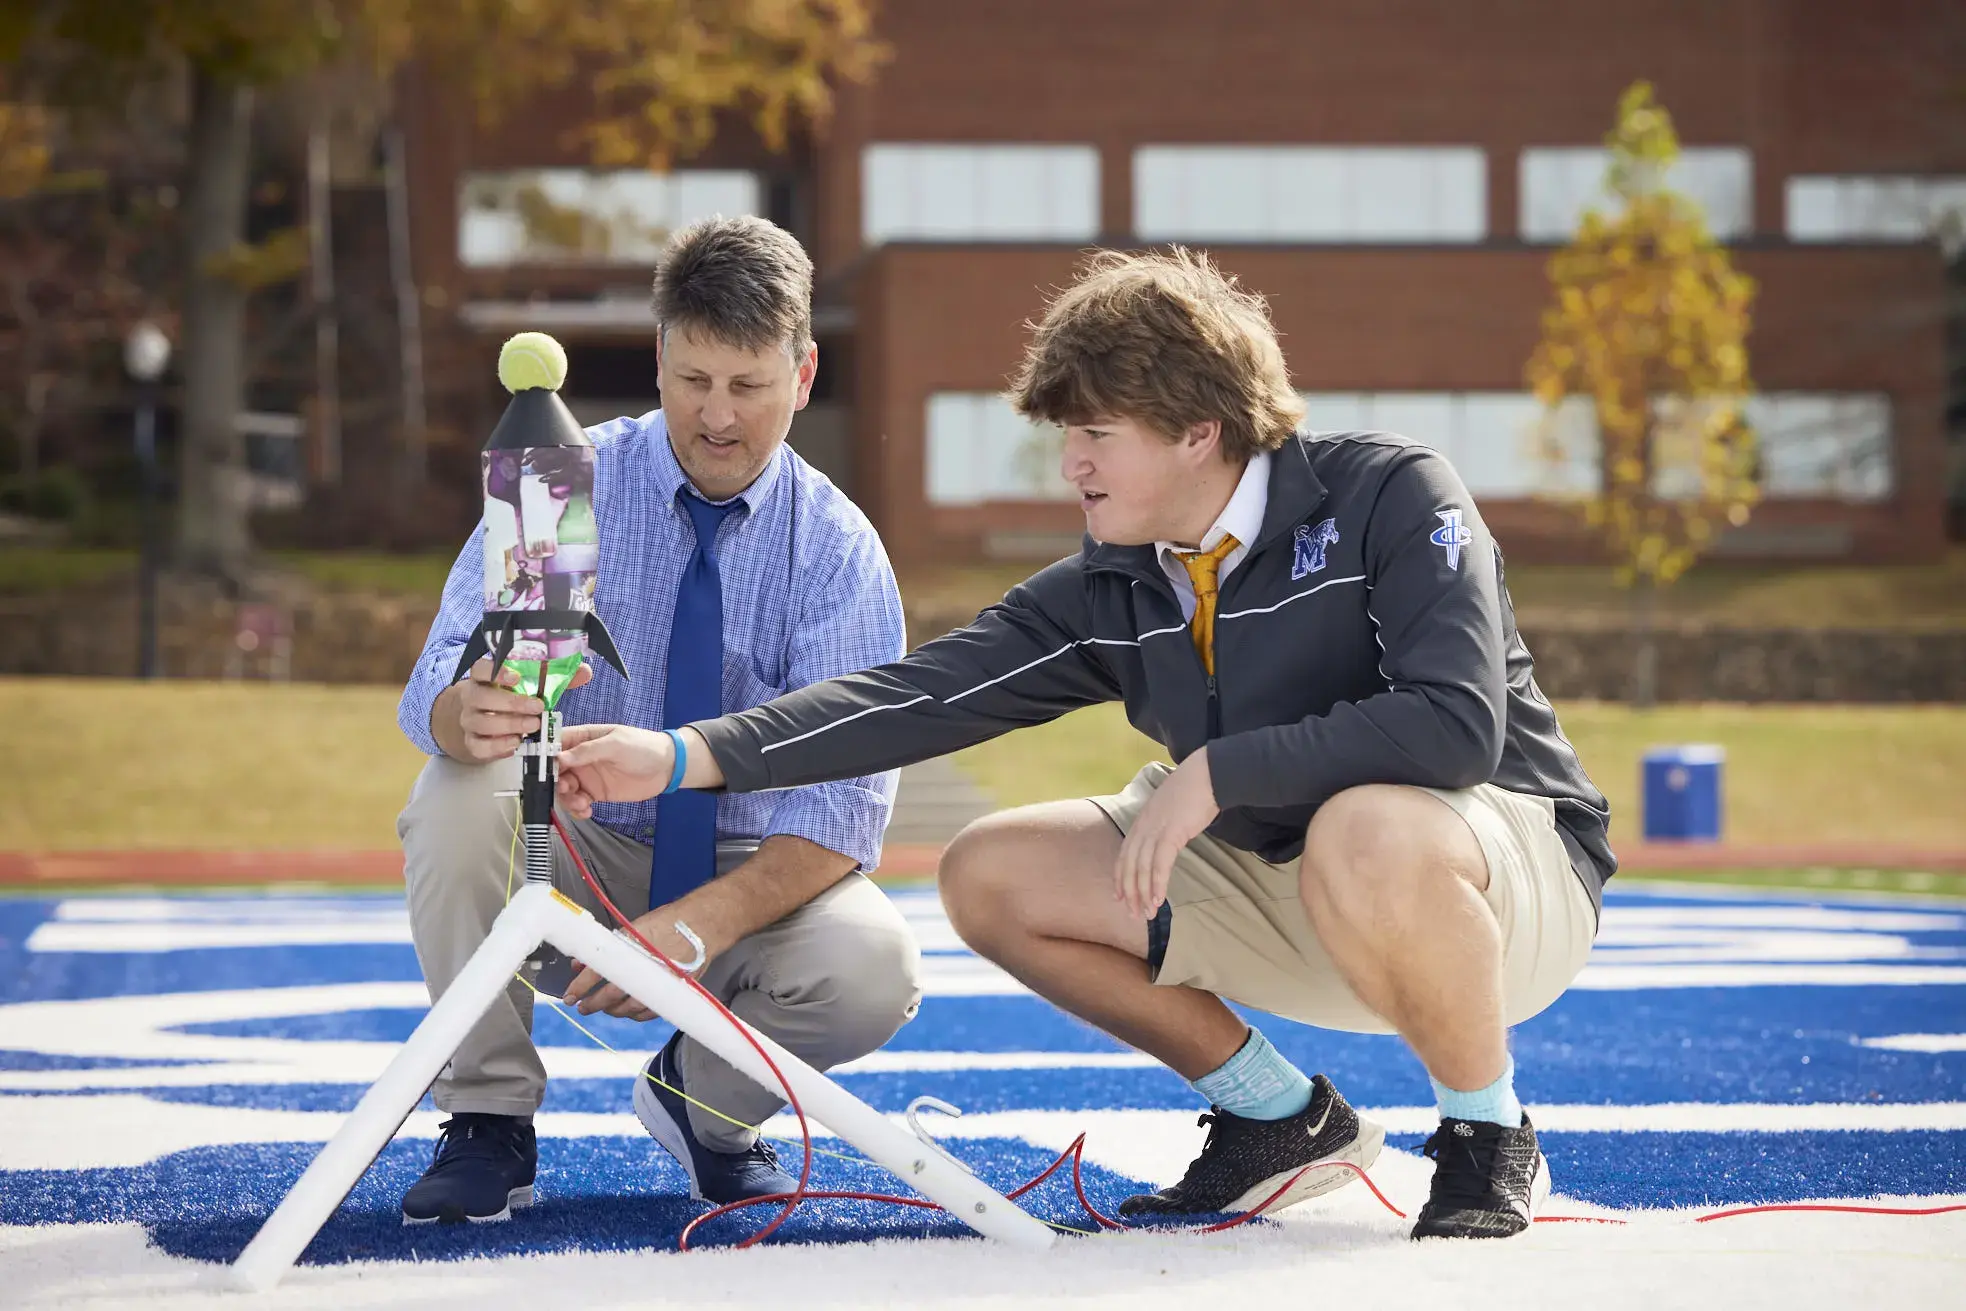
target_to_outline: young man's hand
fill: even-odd
[[[1205,747],[1191,754],[1153,793],[1123,841],[1114,872],[1114,895],[1142,920],[1154,916],[1166,894],[1176,857],[1188,843],[1201,834],[1219,813],[1210,775]]]
[[[674,765],[674,746],[667,733],[622,725],[576,725],[562,730],[558,768],[558,803],[577,819],[588,819],[595,802],[640,802],[656,796],[667,787]]]
[[[667,788],[674,765],[674,744],[666,732],[619,725],[581,725],[563,729],[557,789],[559,804],[577,819],[588,819],[595,802],[640,802],[656,796]],[[691,728],[680,729],[688,753],[683,787],[711,790],[723,787],[726,778],[701,735]]]

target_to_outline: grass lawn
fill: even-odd
[[[392,554],[381,552],[323,552],[275,551],[266,553],[265,562],[273,568],[291,571],[325,587],[344,590],[362,590],[408,595],[436,601],[456,556],[452,553]],[[88,587],[136,574],[137,558],[133,551],[70,548],[14,547],[0,551],[0,593],[28,594]]]
[[[1745,626],[1914,626],[1966,624],[1966,545],[1959,545],[1937,564],[1888,567],[1706,564],[1696,568],[1661,598],[1661,616]],[[372,552],[273,552],[267,561],[327,587],[403,594],[435,602],[455,557],[449,551],[407,555]],[[1619,621],[1627,614],[1629,596],[1614,586],[1609,569],[1593,566],[1517,566],[1509,569],[1509,584],[1518,612],[1527,624]],[[118,551],[16,547],[0,552],[0,593],[31,593],[85,586],[135,572],[135,555]],[[944,612],[987,607],[1037,566],[1026,562],[910,570],[905,560],[900,563],[902,592],[910,605]]]
[[[110,549],[60,548],[12,546],[0,550],[0,594],[34,594],[91,587],[116,578],[136,574],[137,560],[136,552]]]
[[[1614,705],[1575,703],[1559,707],[1561,723],[1614,810],[1614,840],[1636,832],[1640,755],[1654,745],[1712,741],[1726,747],[1725,834],[1731,840],[1754,844],[1873,839],[1944,848],[1966,845],[1966,707],[1670,706],[1643,713]],[[1118,706],[1106,704],[968,749],[956,758],[999,804],[1010,805],[1117,790],[1147,758],[1164,758],[1157,745],[1130,728]]]
[[[1726,837],[1740,842],[1773,844],[1868,839],[1943,849],[1966,848],[1966,706],[1668,706],[1641,713],[1616,705],[1576,704],[1559,707],[1560,720],[1596,783],[1612,802],[1615,833],[1635,834],[1639,815],[1639,756],[1652,745],[1709,742],[1726,748],[1724,812]]]
[[[1743,888],[1771,888],[1808,893],[1909,895],[1966,902],[1966,877],[1917,871],[1805,868],[1658,872],[1620,876],[1614,887],[1635,888],[1640,880],[1664,884],[1662,891],[1672,893],[1677,885],[1699,886],[1722,893]],[[153,890],[143,884],[66,886],[59,883],[38,883],[19,886],[0,885],[0,899],[83,896],[112,897]],[[168,895],[234,897],[258,892],[294,891],[293,885],[193,885],[171,884]],[[376,882],[310,881],[306,894],[367,893],[391,890]],[[903,889],[933,886],[931,877],[911,874],[889,878],[876,871],[874,881],[888,888]]]
[[[394,819],[424,758],[395,728],[396,688],[246,683],[0,678],[0,715],[20,742],[35,744],[35,758],[20,773],[0,814],[0,850],[175,849],[383,849],[395,846]]]
[[[391,554],[379,552],[277,552],[271,558],[277,566],[297,572],[316,584],[336,590],[385,592],[422,598],[434,603],[440,595],[456,558],[454,553],[428,554]]]
[[[0,850],[157,849],[384,849],[395,845],[393,821],[423,760],[395,728],[395,688],[100,680],[0,679],[0,713],[18,738],[39,748],[0,809]],[[1651,743],[1711,741],[1727,747],[1727,836],[1744,843],[1874,839],[1945,848],[1966,847],[1966,707],[1668,707],[1641,716],[1621,707],[1578,704],[1561,707],[1563,721],[1598,783],[1610,794],[1621,837],[1636,820],[1637,756]],[[1003,806],[1117,790],[1158,748],[1129,727],[1117,706],[1101,706],[969,749],[955,759]]]

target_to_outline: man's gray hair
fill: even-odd
[[[675,232],[659,256],[654,273],[652,308],[662,335],[678,328],[741,350],[760,351],[771,348],[787,349],[796,363],[812,346],[812,261],[796,237],[777,225],[758,216],[718,217],[697,221]]]

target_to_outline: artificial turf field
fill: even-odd
[[[1913,1216],[1782,1212],[1697,1223],[1698,1214],[1749,1204],[1868,1199],[1915,1210],[1966,1202],[1966,906],[1934,899],[1614,883],[1598,948],[1577,988],[1514,1033],[1521,1093],[1542,1130],[1557,1189],[1548,1213],[1625,1220],[1623,1225],[1549,1223],[1505,1244],[1410,1244],[1403,1224],[1358,1184],[1228,1234],[1070,1235],[1047,1255],[1021,1255],[974,1239],[948,1218],[854,1202],[809,1203],[763,1249],[674,1253],[678,1232],[695,1213],[676,1169],[628,1112],[632,1071],[667,1028],[589,1020],[622,1054],[600,1050],[558,1014],[535,1022],[553,1079],[541,1114],[540,1201],[506,1225],[403,1229],[395,1201],[427,1161],[437,1114],[414,1115],[267,1306],[442,1306],[545,1297],[589,1306],[670,1301],[723,1306],[1192,1306],[1198,1298],[1490,1307],[1502,1289],[1514,1305],[1806,1307],[1945,1305],[1966,1275],[1966,1213]],[[218,1304],[200,1285],[240,1248],[420,1017],[425,999],[398,895],[227,895],[0,899],[0,1301],[21,1305]],[[961,948],[927,889],[895,890],[924,947],[925,1005],[887,1048],[839,1074],[850,1090],[891,1113],[925,1093],[965,1108],[946,1133],[951,1149],[1002,1189],[1036,1173],[1079,1133],[1087,1133],[1086,1194],[1107,1213],[1129,1191],[1176,1176],[1200,1142],[1197,1098],[1174,1076],[1067,1018]],[[1416,1208],[1431,1167],[1413,1154],[1433,1122],[1424,1072],[1396,1041],[1261,1020],[1276,1045],[1309,1069],[1321,1070],[1390,1131],[1374,1179],[1397,1208]],[[1024,1199],[1035,1214],[1076,1230],[1095,1226],[1057,1177]],[[873,1167],[820,1156],[816,1187],[893,1189]],[[759,1221],[733,1217],[698,1237],[711,1247],[733,1243]]]

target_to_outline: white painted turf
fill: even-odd
[[[250,1297],[215,1290],[216,1269],[150,1248],[139,1224],[0,1227],[0,1307],[564,1307],[579,1311],[611,1306],[818,1307],[1265,1307],[1573,1308],[1596,1311],[1687,1306],[1785,1310],[1966,1307],[1966,1213],[1921,1218],[1785,1213],[1695,1224],[1693,1211],[1615,1211],[1627,1225],[1544,1224],[1511,1241],[1415,1244],[1363,1186],[1352,1185],[1281,1214],[1272,1223],[1219,1234],[1126,1234],[1067,1241],[1039,1256],[976,1241],[943,1239],[675,1253],[529,1254],[491,1260],[299,1266],[273,1294]],[[0,1046],[211,1062],[203,1067],[152,1068],[127,1084],[316,1081],[324,1061],[378,1070],[394,1045],[207,1037],[169,1032],[191,1020],[396,1005],[404,984],[352,984],[0,1007]],[[136,1164],[202,1144],[326,1140],[339,1114],[161,1102],[117,1089],[124,1070],[52,1070],[0,1073],[0,1170]],[[1684,925],[1638,910],[1621,916],[1619,964],[1600,966],[1596,987],[1642,986],[1632,976],[1756,970],[1911,970],[1950,973],[1962,967],[1906,959],[1899,965],[1838,963],[1826,943],[1821,964],[1805,965],[1811,931],[1889,935],[1890,913],[1769,904],[1729,924],[1703,923],[1713,941],[1689,940]],[[1550,1129],[1966,1129],[1966,1100],[1902,1104],[1534,1106],[1531,1114]],[[939,1127],[944,1137],[1018,1137],[1054,1152],[1086,1132],[1088,1161],[1140,1179],[1176,1178],[1199,1142],[1191,1111],[977,1113]],[[94,902],[51,924],[62,951],[166,949],[242,932],[179,902]],[[866,1069],[992,1068],[1040,1063],[1099,1065],[1111,1054],[896,1052],[870,1058]],[[244,935],[317,941],[396,941],[398,919],[387,914],[337,929],[281,923],[275,913]],[[1411,1214],[1424,1198],[1431,1164],[1389,1147],[1372,1174],[1391,1200]],[[638,1133],[628,1113],[542,1115],[541,1137]],[[630,1073],[637,1058],[563,1048],[547,1050],[558,1074]],[[1431,1127],[1431,1107],[1361,1108],[1397,1133]],[[953,963],[940,987],[960,994],[1000,987],[990,971]],[[1961,1050],[1959,1034],[1906,1034],[1874,1044],[1930,1053]],[[1780,930],[1789,954],[1758,966],[1755,947]],[[1613,1215],[1557,1193],[1548,1214]],[[929,942],[947,931],[917,902],[910,907]],[[418,1113],[403,1132],[432,1135],[437,1115]],[[1927,1207],[1966,1199],[1921,1197],[1899,1203]]]
[[[1626,1227],[1545,1224],[1506,1242],[1417,1243],[1360,1188],[1349,1188],[1281,1214],[1273,1226],[1204,1236],[1126,1234],[1068,1243],[1038,1256],[969,1240],[924,1240],[675,1253],[537,1254],[507,1259],[298,1267],[270,1294],[249,1297],[212,1290],[213,1268],[151,1249],[139,1224],[0,1228],[1,1304],[23,1307],[485,1308],[523,1305],[574,1309],[666,1305],[794,1311],[800,1307],[1019,1308],[1041,1305],[1099,1308],[1271,1307],[1560,1308],[1600,1311],[1657,1311],[1662,1307],[1768,1308],[1957,1308],[1966,1278],[1966,1214],[1918,1219],[1839,1215],[1769,1215],[1697,1225],[1681,1214],[1642,1214]],[[1377,1174],[1398,1202],[1412,1203],[1424,1191],[1424,1162],[1388,1151]]]

